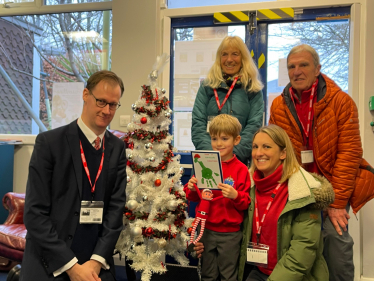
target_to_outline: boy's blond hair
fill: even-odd
[[[235,139],[238,135],[239,137],[242,127],[242,126],[237,118],[227,114],[221,114],[215,117],[214,117],[210,124],[209,129],[210,136],[218,136],[222,134],[226,134],[233,137]]]

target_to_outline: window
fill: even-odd
[[[0,62],[5,74],[0,76],[0,134],[39,134],[39,127],[32,120],[32,111],[39,118],[47,129],[51,129],[53,124],[52,120],[68,123],[78,117],[70,112],[74,106],[81,110],[81,97],[84,83],[92,73],[102,69],[110,69],[111,61],[111,47],[112,15],[111,11],[90,11],[82,12],[4,17],[0,18]],[[61,82],[72,83],[61,90],[66,93],[70,92],[74,95],[70,96],[54,95],[54,86]],[[31,113],[21,102],[17,92],[26,99],[27,103],[33,108]],[[14,85],[10,86],[6,81],[4,75],[8,75]],[[77,84],[71,82],[82,82]]]
[[[248,3],[261,2],[266,2],[277,1],[275,0],[190,0],[186,1],[176,0],[168,0],[168,8],[181,8],[192,7],[211,6],[215,5],[234,4]]]
[[[245,25],[235,25],[233,26],[221,25],[212,27],[174,28],[174,57],[173,61],[174,77],[173,97],[172,104],[174,112],[173,126],[174,144],[180,151],[193,150],[194,148],[191,138],[192,111],[197,92],[201,84],[215,60],[217,49],[223,38],[228,35],[236,35],[245,40]]]
[[[45,5],[52,5],[69,4],[85,3],[100,2],[109,1],[107,0],[45,0]],[[112,0],[109,0],[110,1]]]

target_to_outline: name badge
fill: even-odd
[[[302,164],[313,163],[314,161],[313,150],[304,150],[302,151],[301,152],[301,160]]]
[[[208,116],[207,127],[207,131],[209,134],[209,129],[211,122],[215,116]]]
[[[102,224],[103,212],[104,202],[102,201],[82,201],[81,203],[80,218],[80,224]]]
[[[249,242],[247,248],[247,263],[257,266],[265,268],[269,267],[268,266],[268,256],[269,246],[264,244],[258,244],[251,242]]]

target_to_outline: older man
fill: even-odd
[[[75,281],[104,281],[115,280],[114,264],[112,256],[115,244],[122,228],[122,214],[125,203],[126,173],[126,163],[125,144],[106,130],[120,104],[120,99],[124,90],[122,80],[111,71],[100,71],[95,73],[88,79],[86,87],[83,92],[83,109],[81,117],[70,124],[38,135],[30,162],[26,195],[24,221],[28,232],[20,279],[26,281],[68,280]]]
[[[287,58],[287,65],[290,82],[283,91],[282,95],[276,98],[271,107],[270,123],[276,124],[286,130],[292,142],[299,161],[309,171],[324,175],[331,183],[335,192],[335,200],[327,210],[327,216],[323,225],[323,234],[325,246],[324,255],[329,267],[330,280],[337,281],[347,280],[352,281],[354,277],[353,252],[353,240],[347,231],[348,221],[350,217],[348,213],[351,205],[355,213],[369,200],[374,196],[374,186],[369,184],[370,179],[374,179],[371,166],[362,157],[362,151],[357,108],[352,98],[341,90],[335,82],[320,72],[321,67],[317,53],[310,45],[299,45],[292,49]]]

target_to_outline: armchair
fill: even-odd
[[[21,194],[10,192],[4,195],[2,202],[5,209],[9,211],[9,215],[4,223],[0,225],[0,270],[5,271],[9,271],[16,263],[21,263],[25,247],[26,240],[25,239],[27,231],[23,222],[24,205],[25,199],[25,194]]]

